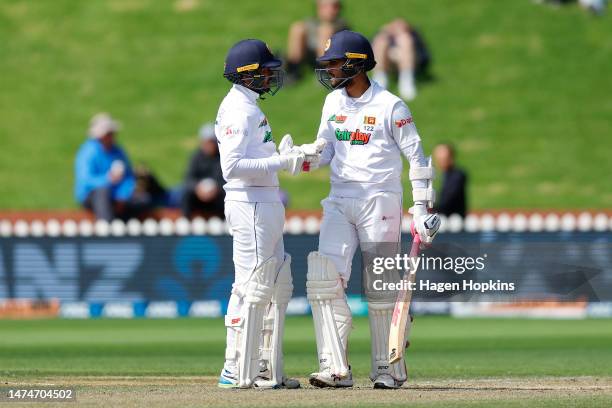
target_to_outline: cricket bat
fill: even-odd
[[[404,353],[406,341],[405,337],[406,331],[406,327],[409,317],[409,309],[413,291],[406,288],[399,291],[396,300],[389,333],[389,364],[395,363],[401,359]],[[410,259],[417,258],[421,241],[419,235],[415,233],[410,252]],[[415,282],[416,272],[415,263],[411,261],[410,266],[403,276],[403,280],[409,282]]]

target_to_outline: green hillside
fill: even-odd
[[[289,22],[314,12],[312,2],[183,0],[175,1],[141,0],[41,0],[37,1],[1,0],[0,13],[0,208],[72,208],[72,169],[74,154],[83,139],[89,118],[98,111],[108,111],[121,120],[125,128],[119,137],[134,161],[150,165],[166,185],[179,183],[190,151],[195,145],[194,135],[201,122],[213,119],[220,101],[230,85],[221,76],[225,51],[235,42],[246,37],[261,37],[274,49],[284,49]],[[510,1],[480,0],[417,0],[374,2],[363,0],[347,0],[344,14],[354,28],[371,37],[382,23],[401,15],[421,29],[432,51],[434,80],[420,85],[418,98],[410,104],[427,151],[437,142],[449,140],[458,144],[461,164],[471,173],[470,201],[473,208],[610,208],[612,203],[612,162],[608,157],[612,149],[612,16],[594,18],[575,6],[553,9],[525,0]],[[301,83],[261,103],[273,127],[277,141],[288,131],[300,142],[311,141],[317,128],[325,91],[310,75]],[[283,185],[292,195],[292,208],[317,208],[328,190],[327,171],[283,179]]]

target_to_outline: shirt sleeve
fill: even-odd
[[[317,135],[317,139],[321,139],[327,142],[324,149],[321,154],[320,163],[321,167],[329,164],[333,158],[335,153],[335,137],[329,125],[329,120],[327,105],[327,100],[323,107],[322,112],[320,124]]]
[[[227,180],[234,178],[240,178],[244,179],[260,177],[276,172],[281,169],[281,161],[279,156],[275,156],[257,159],[247,158],[248,136],[249,132],[248,119],[246,115],[236,114],[231,120],[222,122],[217,128],[216,134],[219,141],[219,146],[223,176]]]
[[[392,136],[402,153],[408,161],[410,166],[425,167],[428,163],[422,149],[421,140],[409,109],[405,103],[401,102],[397,102],[392,110],[391,121]],[[416,180],[411,182],[413,190],[417,188],[427,188],[428,184],[426,180]]]

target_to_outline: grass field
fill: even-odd
[[[220,391],[215,388],[215,380],[223,361],[224,327],[220,319],[140,320],[102,320],[0,321],[0,376],[4,386],[43,384],[76,385],[79,400],[86,406],[213,406],[223,401],[232,401],[233,406],[269,405],[276,406],[316,406],[323,399],[329,405],[344,403],[360,406],[423,404],[446,406],[533,406],[610,406],[612,402],[612,325],[606,320],[555,321],[541,320],[454,319],[442,317],[417,317],[408,355],[410,380],[407,387],[401,391],[374,392],[367,378],[369,370],[369,336],[367,319],[356,318],[350,344],[351,363],[358,385],[352,390],[315,390],[306,385],[304,377],[316,368],[315,344],[311,318],[295,317],[288,319],[285,342],[286,370],[289,375],[302,378],[305,388],[301,391]]]
[[[180,181],[199,123],[212,119],[229,84],[221,78],[224,54],[231,44],[245,37],[262,37],[274,49],[283,50],[289,22],[313,13],[311,1],[290,2],[271,0],[266,2],[195,0],[64,0],[44,1],[4,0],[0,4],[0,145],[0,208],[66,208],[74,206],[71,192],[73,155],[84,138],[87,122],[95,111],[110,111],[125,124],[121,139],[135,161],[149,164],[169,186]],[[371,37],[383,23],[402,15],[421,29],[434,55],[433,81],[421,85],[419,97],[411,105],[427,151],[437,142],[450,139],[458,144],[461,163],[470,171],[472,208],[607,208],[612,200],[608,176],[611,172],[612,99],[608,96],[612,85],[612,27],[610,14],[595,19],[575,6],[555,9],[523,1],[472,0],[468,2],[415,0],[385,2],[375,6],[368,0],[346,0],[346,16],[353,27]],[[310,75],[300,84],[262,103],[277,138],[290,131],[300,143],[314,138],[325,92]],[[328,187],[326,171],[291,179],[283,178],[283,185],[292,195],[292,208],[317,208]]]

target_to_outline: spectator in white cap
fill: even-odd
[[[217,216],[224,219],[224,200],[225,194],[222,188],[225,182],[222,175],[218,146],[213,123],[206,123],[200,127],[198,134],[199,147],[192,155],[185,174],[183,195],[181,204],[183,215],[190,218],[196,215],[201,215],[206,217]]]
[[[121,125],[106,113],[98,113],[91,119],[88,132],[88,139],[81,146],[77,154],[75,162],[75,197],[82,206],[94,212],[96,218],[109,221],[115,218],[126,219],[133,216],[137,216],[143,211],[148,210],[148,203],[137,200],[134,195],[135,187],[135,178],[128,158],[123,149],[115,143],[115,137]]]

